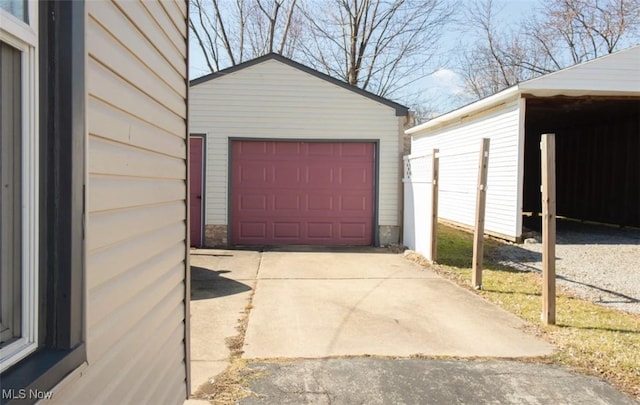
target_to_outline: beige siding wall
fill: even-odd
[[[206,134],[207,154],[205,223],[215,225],[227,224],[228,139],[235,137],[290,139],[364,139],[380,141],[379,213],[378,217],[379,225],[399,225],[399,206],[400,155],[398,121],[394,109],[359,95],[275,60],[270,60],[194,86],[190,89],[190,132],[194,134]]]
[[[87,1],[86,5],[87,91],[88,155],[87,220],[86,317],[87,366],[80,376],[73,376],[54,397],[55,403],[74,404],[103,403],[137,404],[142,403],[181,404],[186,396],[185,335],[186,201],[186,50],[186,4],[154,1]]]
[[[412,155],[421,155],[429,153],[436,147],[441,153],[439,176],[439,217],[463,225],[474,226],[475,216],[478,154],[482,137],[490,138],[490,147],[487,186],[487,194],[485,228],[487,232],[515,239],[521,235],[521,186],[522,170],[519,158],[521,153],[522,108],[525,104],[515,99],[503,105],[467,118],[463,121],[449,124],[439,129],[430,130],[428,135],[415,134],[412,141]]]

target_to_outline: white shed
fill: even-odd
[[[222,71],[193,80],[190,84],[189,116],[192,151],[203,148],[201,156],[192,156],[192,173],[202,173],[203,192],[197,193],[197,185],[192,184],[191,213],[201,210],[202,219],[192,218],[192,244],[197,245],[199,225],[205,246],[248,245],[378,245],[398,242],[401,219],[401,200],[400,183],[404,128],[408,114],[406,107],[357,88],[276,54],[270,54]]]
[[[640,97],[640,45],[631,48],[521,83],[488,97],[443,115],[406,131],[412,138],[412,154],[425,154],[437,147],[444,156],[458,151],[478,149],[481,138],[491,138],[485,228],[487,233],[512,240],[520,239],[524,223],[535,227],[540,211],[540,134],[556,133],[556,152],[557,212],[559,216],[629,226],[640,226]],[[454,224],[472,227],[475,207],[475,193],[461,194],[457,184],[476,184],[476,157],[469,162],[471,170],[461,170],[460,164],[447,167],[446,160],[441,160],[440,176],[439,217]]]

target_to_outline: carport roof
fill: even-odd
[[[380,96],[347,83],[292,60],[276,53],[270,53],[265,55],[213,73],[194,79],[189,82],[189,86],[194,86],[214,79],[222,77],[234,72],[271,60],[275,60],[297,69],[365,97],[387,106],[394,108],[396,111],[396,116],[407,116],[409,111],[408,107],[402,105]]]
[[[519,83],[502,91],[435,118],[425,123],[409,129],[405,133],[409,135],[419,135],[427,133],[431,130],[499,105],[509,100],[522,96],[543,97],[566,96],[570,97],[593,96],[640,97],[640,44],[623,50],[532,79]]]

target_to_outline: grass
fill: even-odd
[[[631,314],[607,308],[573,297],[569,292],[557,291],[556,325],[545,325],[540,322],[541,306],[541,274],[518,271],[492,261],[492,251],[502,243],[487,238],[484,243],[485,249],[483,279],[483,289],[476,292],[489,301],[520,317],[529,323],[531,330],[557,347],[555,354],[541,361],[567,366],[581,373],[600,377],[606,379],[619,389],[640,400],[640,314]],[[472,234],[455,228],[439,225],[438,234],[438,264],[432,267],[435,271],[465,287],[471,289]]]

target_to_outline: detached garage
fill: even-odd
[[[271,54],[207,76],[191,81],[189,113],[192,151],[202,147],[202,153],[192,157],[191,170],[203,174],[202,179],[192,176],[200,184],[192,184],[192,212],[200,212],[202,217],[192,216],[192,240],[194,245],[215,246],[240,245],[340,245],[357,246],[381,245],[399,242],[401,215],[401,158],[404,150],[403,135],[408,115],[406,107],[352,86],[276,54]]]
[[[469,170],[463,170],[464,162],[448,168],[446,157],[467,150],[478,150],[480,138],[490,138],[485,229],[488,233],[515,241],[522,236],[523,224],[536,228],[541,209],[540,186],[540,134],[556,133],[556,168],[557,214],[565,217],[640,228],[640,45],[631,48],[519,84],[406,131],[412,138],[412,154],[417,155],[430,153],[436,147],[445,158],[440,159],[439,218],[460,225],[472,227],[475,207],[475,193],[461,193],[460,184],[475,184],[477,157],[468,162]]]

